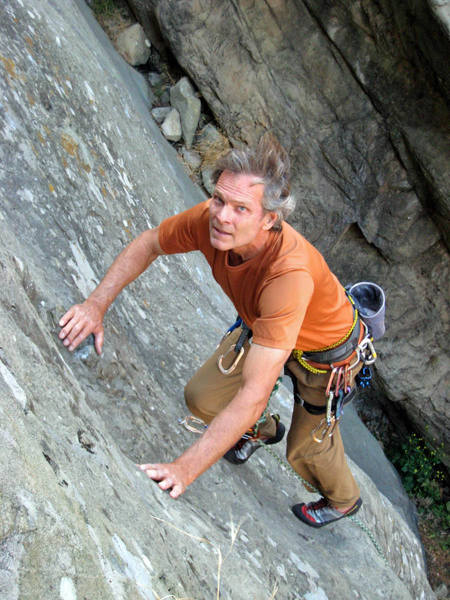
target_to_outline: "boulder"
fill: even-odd
[[[211,197],[214,192],[215,186],[215,185],[212,179],[212,177],[213,169],[210,167],[206,167],[201,170],[202,182],[205,189]]]
[[[115,255],[138,233],[205,198],[192,183],[151,116],[136,73],[117,57],[90,14],[84,0],[56,3],[52,0],[4,0],[1,7],[0,34],[1,105],[0,110],[0,273],[0,485],[2,506],[0,524],[0,596],[6,600],[51,598],[103,600],[107,598],[152,600],[163,597],[320,599],[345,597],[435,600],[426,578],[420,542],[396,509],[356,464],[350,464],[363,490],[364,505],[358,516],[362,525],[348,519],[317,532],[295,520],[290,511],[292,503],[312,498],[278,459],[264,452],[238,470],[223,460],[206,472],[176,503],[136,469],[136,463],[172,459],[195,439],[177,420],[185,414],[182,385],[210,352],[235,313],[213,279],[208,266],[198,253],[159,258],[150,270],[124,291],[106,316],[106,342],[102,356],[97,356],[89,339],[72,355],[60,344],[58,321],[68,307],[84,298],[100,279]],[[271,403],[287,422],[292,399],[282,390]],[[362,526],[371,533],[384,560]],[[274,451],[281,461],[283,444]]]
[[[204,127],[199,130],[197,134],[197,140],[201,145],[206,147],[211,146],[215,146],[223,143],[224,136],[219,131],[215,126],[208,122]]]
[[[142,27],[138,22],[124,29],[117,37],[116,42],[116,46],[119,52],[128,63],[133,66],[145,64],[148,60],[150,56],[150,42],[146,37]]]
[[[172,108],[167,114],[164,118],[164,120],[161,126],[161,129],[166,139],[170,141],[176,142],[180,140],[182,136],[182,129],[181,125],[180,116],[176,109]]]
[[[161,124],[172,110],[171,107],[156,107],[151,110],[151,113],[153,117],[158,124]]]
[[[187,148],[183,147],[181,151],[181,155],[186,163],[192,170],[198,170],[202,163],[202,159],[199,153],[193,150],[188,150]]]
[[[196,85],[224,131],[234,143],[255,141],[264,130],[271,130],[289,150],[293,167],[293,192],[299,204],[290,222],[320,249],[344,284],[370,279],[382,285],[387,295],[387,336],[377,344],[381,359],[376,365],[380,399],[404,419],[404,412],[424,436],[450,447],[448,377],[450,366],[447,344],[449,326],[448,247],[450,128],[448,51],[450,20],[441,3],[408,1],[400,3],[391,0],[337,3],[313,0],[302,3],[257,0],[251,3],[207,2],[153,0],[146,5],[156,16],[163,34],[176,57]]]
[[[161,84],[162,82],[162,77],[159,73],[155,72],[152,72],[148,73],[148,79],[151,86],[157,86]]]
[[[170,100],[172,107],[178,110],[180,115],[184,141],[187,149],[191,148],[195,132],[199,121],[201,108],[201,102],[196,96],[192,86],[187,78],[183,76],[170,90]]]

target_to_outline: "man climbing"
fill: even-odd
[[[312,489],[317,488],[324,496],[317,502],[297,504],[292,509],[298,518],[314,527],[320,527],[356,512],[361,505],[359,489],[346,462],[338,421],[343,403],[353,394],[355,377],[361,365],[356,348],[361,341],[364,330],[357,313],[342,287],[317,250],[284,221],[295,205],[289,191],[289,158],[275,139],[264,136],[255,149],[233,150],[218,162],[215,174],[216,187],[212,198],[164,221],[156,228],[142,233],[120,253],[95,291],[80,305],[75,305],[62,317],[60,337],[69,350],[75,349],[89,334],[94,333],[96,352],[101,353],[104,338],[103,319],[108,308],[123,288],[141,274],[160,255],[200,250],[210,265],[215,278],[234,304],[241,320],[184,388],[186,401],[192,413],[209,425],[202,436],[179,457],[170,463],[143,464],[139,467],[174,498],[182,494],[193,481],[223,456],[235,465],[245,462],[261,444],[275,444],[283,438],[285,429],[279,418],[266,410],[267,400],[284,367],[294,381],[295,402],[291,425],[287,439],[287,457],[290,464]]]

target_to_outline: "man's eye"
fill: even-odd
[[[238,206],[238,211],[241,212],[245,212],[247,209],[247,207],[243,206]]]
[[[222,204],[223,203],[222,199],[217,196],[213,196],[213,198],[214,202],[218,204]]]

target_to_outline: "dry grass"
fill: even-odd
[[[150,517],[166,525],[185,536],[186,536],[196,541],[205,543],[209,545],[214,549],[218,556],[217,563],[217,582],[215,600],[220,600],[220,590],[223,564],[231,554],[242,524],[242,521],[236,526],[231,518],[230,525],[230,533],[231,541],[226,554],[223,556],[221,548],[206,538],[193,535],[174,525],[170,522],[164,519],[154,516],[156,515],[149,514]],[[172,594],[164,597],[159,597],[154,591],[154,594],[157,600],[195,600],[194,598],[188,597],[179,597]],[[268,600],[274,600],[278,591],[278,586],[276,582]]]
[[[220,138],[214,141],[204,140],[200,139],[194,146],[194,150],[198,152],[202,157],[203,161],[202,166],[208,168],[213,167],[219,158],[228,152],[230,148],[230,143],[224,134],[220,131]]]

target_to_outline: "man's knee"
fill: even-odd
[[[189,380],[184,389],[184,394],[185,402],[188,408],[193,414],[197,404],[196,402],[197,394],[197,390],[193,379]]]

